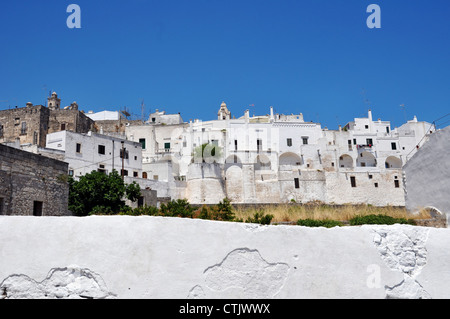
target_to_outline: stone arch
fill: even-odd
[[[364,152],[359,153],[357,161],[357,166],[360,167],[375,167],[377,166],[377,162],[375,156],[371,153],[366,151],[362,151]]]
[[[280,155],[279,160],[279,164],[280,166],[284,165],[288,165],[292,166],[301,165],[302,161],[300,156],[296,154],[291,152],[287,152]]]
[[[339,161],[339,167],[344,168],[353,168],[354,164],[353,159],[350,155],[346,154],[344,154],[340,156]]]
[[[402,168],[402,162],[400,158],[394,156],[390,156],[386,158],[385,165],[386,168],[398,169]]]
[[[225,160],[225,170],[226,170],[232,166],[235,166],[242,167],[242,162],[240,158],[236,155],[229,155]]]
[[[271,168],[271,162],[269,158],[269,157],[263,154],[258,154],[255,160],[255,170],[270,170]]]

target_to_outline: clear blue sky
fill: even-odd
[[[173,113],[180,112],[185,121],[196,118],[204,120],[215,119],[221,102],[225,100],[233,115],[240,118],[246,109],[257,115],[268,114],[271,104],[277,113],[304,113],[305,120],[318,122],[331,129],[366,114],[371,107],[375,119],[390,120],[395,127],[417,114],[419,120],[432,121],[450,112],[450,0],[270,0],[70,0],[3,0],[0,5],[0,110],[29,102],[43,105],[50,89],[59,93],[64,107],[75,100],[84,111],[119,110],[125,107],[140,117],[142,99],[145,104],[145,114],[158,109]],[[81,6],[81,29],[70,29],[66,27],[67,7],[71,2]],[[381,7],[381,29],[368,29],[366,7],[373,2]],[[406,105],[405,112],[400,108],[401,103]]]

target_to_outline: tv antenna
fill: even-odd
[[[405,124],[407,122],[406,111],[406,106],[405,104],[401,104],[400,107],[403,111],[404,117]]]

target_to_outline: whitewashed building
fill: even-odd
[[[148,179],[166,184],[165,193],[174,198],[187,198],[192,204],[215,203],[228,196],[234,203],[271,203],[319,201],[332,204],[362,204],[403,206],[405,202],[402,181],[402,166],[427,139],[430,132],[430,123],[418,122],[416,118],[400,127],[392,129],[389,121],[373,120],[370,109],[366,118],[357,118],[337,130],[323,129],[319,123],[305,122],[302,114],[275,114],[272,106],[268,115],[250,117],[248,110],[239,118],[233,117],[226,104],[222,102],[217,115],[217,120],[207,121],[196,120],[185,123],[180,118],[178,122],[160,124],[156,121],[149,121],[144,125],[126,127],[125,133],[128,139],[142,144],[143,174]],[[199,150],[206,143],[203,154]]]
[[[77,178],[93,171],[100,171],[108,174],[114,169],[121,175],[135,177],[142,177],[142,153],[141,144],[127,140],[90,132],[85,134],[76,133],[68,131],[62,131],[53,133],[47,135],[46,148],[62,151],[64,152],[64,161],[69,163],[69,175],[73,176]]]

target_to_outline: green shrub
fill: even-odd
[[[94,207],[93,208],[89,214],[90,215],[112,215],[116,214],[111,207],[99,205]]]
[[[343,223],[333,220],[326,219],[328,220],[323,220],[305,219],[301,219],[297,221],[297,225],[301,226],[312,227],[323,227],[330,228],[339,226],[343,226]]]
[[[150,206],[145,205],[145,206],[138,207],[133,209],[132,208],[128,208],[124,209],[120,212],[120,215],[139,216],[154,216],[159,214],[159,210],[156,207]]]
[[[274,216],[270,214],[268,214],[264,215],[261,211],[257,212],[256,212],[253,217],[251,217],[247,218],[246,223],[254,223],[264,225],[269,225]]]
[[[410,219],[400,218],[395,218],[390,216],[379,214],[378,215],[372,214],[373,215],[357,216],[356,216],[349,220],[350,225],[355,225],[374,224],[385,225],[402,224],[406,224],[415,225],[416,224],[414,220]]]
[[[218,218],[219,216],[218,220],[227,221],[232,221],[235,219],[235,215],[233,211],[233,206],[232,208],[231,202],[228,198],[224,198],[222,202],[221,200],[217,206]]]
[[[176,200],[172,200],[166,204],[161,204],[160,213],[163,216],[175,217],[192,218],[193,216],[194,209],[189,203],[186,199],[180,199]]]

